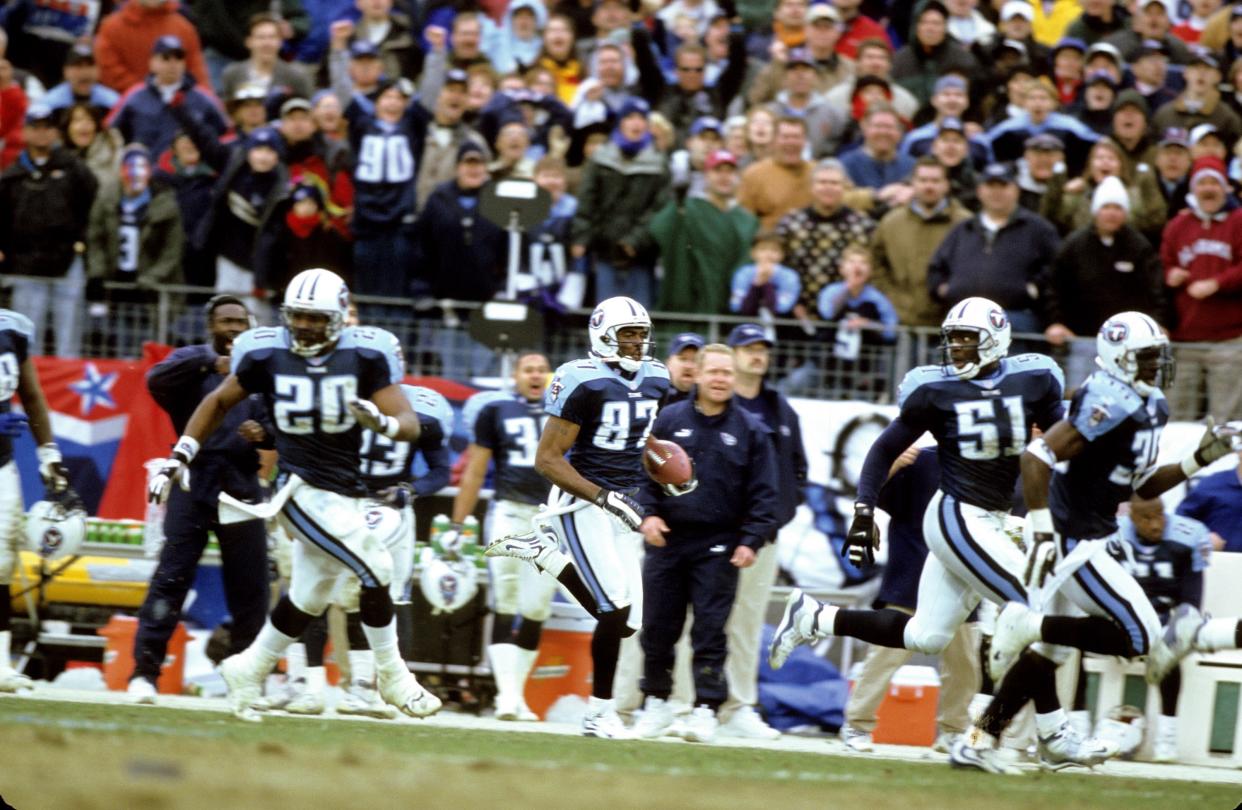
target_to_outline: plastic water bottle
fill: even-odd
[[[452,531],[452,522],[450,516],[443,514],[439,514],[434,516],[431,523],[428,542],[434,551],[438,556],[443,554],[445,550],[442,540],[446,534]],[[456,538],[448,537],[451,542]]]
[[[462,523],[461,534],[461,544],[464,546],[476,546],[479,544],[480,532],[479,523],[476,517],[472,515],[466,517]]]

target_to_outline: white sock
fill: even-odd
[[[304,677],[307,669],[307,658],[305,645],[300,642],[295,642],[286,649],[286,674],[289,681],[295,681]]]
[[[1177,716],[1159,715],[1157,722],[1157,732],[1162,735],[1175,736],[1177,729]]]
[[[515,662],[516,652],[519,648],[515,644],[507,643],[489,644],[487,651],[497,691],[497,698],[510,699],[516,687],[515,680]]]
[[[1217,618],[1206,621],[1199,630],[1195,642],[1195,649],[1204,652],[1212,652],[1225,649],[1231,649],[1235,647],[1236,631],[1238,620],[1233,618]]]
[[[1057,732],[1060,728],[1068,723],[1068,719],[1063,709],[1059,708],[1051,712],[1044,714],[1036,713],[1036,724],[1038,736],[1043,737],[1048,737]]]
[[[12,669],[11,650],[11,630],[0,631],[0,670]]]
[[[603,699],[591,695],[588,700],[588,708],[587,713],[591,715],[598,715],[614,709],[615,704],[613,699]]]
[[[363,622],[362,627],[374,656],[375,669],[381,671],[398,667],[404,670],[406,666],[399,653],[395,618],[383,627],[373,627]]]
[[[297,641],[295,637],[288,636],[279,631],[268,621],[264,625],[246,652],[252,652],[265,666],[269,672],[285,654],[289,647]]]
[[[821,604],[812,622],[815,637],[822,638],[833,634],[836,615],[839,609],[838,607],[830,604]]]
[[[375,657],[371,649],[365,650],[350,650],[348,655],[352,677],[354,683],[361,682],[373,687],[375,682]]]
[[[304,668],[304,674],[306,687],[305,692],[318,694],[323,692],[326,687],[326,669],[322,666],[310,666]]]
[[[518,698],[524,703],[524,687],[538,655],[538,650],[529,650],[518,647],[515,657],[514,685],[517,691]]]

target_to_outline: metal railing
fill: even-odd
[[[891,404],[903,375],[917,365],[940,362],[939,331],[931,327],[899,327],[892,342],[882,342],[878,329],[865,328],[853,359],[843,358],[834,339],[837,323],[772,319],[763,324],[775,338],[770,379],[785,395],[824,399],[842,399]],[[463,381],[498,376],[501,368],[500,355],[470,338],[466,323],[482,305],[477,302],[435,301],[358,296],[357,300],[364,322],[387,329],[402,341],[409,373],[419,376],[442,376]],[[93,314],[83,304],[81,357],[141,357],[143,343],[151,341],[177,346],[206,341],[202,304],[216,292],[208,288],[171,285],[147,291],[150,301],[109,303],[105,314]],[[1206,377],[1212,373],[1237,375],[1242,350],[1204,363],[1205,344],[1175,344],[1179,357],[1195,358],[1195,379],[1177,381],[1165,391],[1175,418],[1198,419],[1208,412]],[[542,346],[522,347],[545,351],[553,366],[583,356],[587,348],[586,325],[591,310],[581,309],[546,315]],[[698,331],[710,342],[724,342],[733,327],[756,319],[729,315],[652,312],[658,355],[678,331]],[[1015,334],[1013,351],[1040,351],[1055,357],[1066,371],[1067,388],[1072,389],[1093,369],[1094,341],[1081,341],[1074,347],[1053,347],[1039,334]],[[260,324],[274,324],[279,316],[273,301],[253,302]],[[50,333],[41,353],[51,353],[53,344]],[[133,285],[113,285],[110,290],[134,290]],[[1216,418],[1238,418],[1241,414],[1216,413]]]

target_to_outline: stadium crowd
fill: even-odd
[[[356,294],[423,300],[417,319],[443,319],[433,300],[485,301],[504,288],[509,248],[505,233],[479,211],[480,190],[491,180],[530,178],[551,195],[551,215],[526,234],[519,265],[530,276],[523,292],[553,307],[590,305],[626,293],[657,311],[799,319],[786,336],[832,342],[831,363],[856,364],[903,326],[937,326],[948,304],[969,295],[989,296],[1005,306],[1017,332],[1042,335],[1075,379],[1091,368],[1090,339],[1107,314],[1125,308],[1151,313],[1182,346],[1177,416],[1237,412],[1242,391],[1233,375],[1215,375],[1242,338],[1235,145],[1242,132],[1242,91],[1235,90],[1242,14],[1223,2],[883,2],[782,0],[635,2],[487,2],[138,0],[82,5],[10,0],[0,10],[0,270],[15,308],[31,316],[39,335],[50,317],[58,355],[78,353],[85,305],[102,314],[110,303],[150,301],[159,284],[184,283],[265,299],[308,265],[339,271]]]
[[[408,336],[464,316],[444,301],[484,302],[504,291],[511,261],[509,235],[481,211],[490,182],[532,180],[551,200],[548,218],[524,234],[518,264],[524,296],[550,310],[576,309],[623,294],[660,313],[745,316],[757,322],[731,348],[813,339],[832,344],[830,363],[856,371],[860,389],[880,388],[867,359],[891,348],[900,327],[938,327],[951,305],[976,295],[999,302],[1016,334],[1062,359],[1071,388],[1094,369],[1095,333],[1110,314],[1131,309],[1154,317],[1176,342],[1179,368],[1173,418],[1237,417],[1242,410],[1242,379],[1233,370],[1242,341],[1242,8],[1217,0],[991,0],[671,0],[427,0],[204,0],[74,4],[11,0],[0,6],[0,272],[13,309],[33,320],[36,349],[72,357],[80,351],[85,312],[153,302],[161,285],[186,284],[236,295],[263,314],[295,275],[314,266],[333,270],[363,299],[362,318],[406,322]],[[443,370],[454,377],[487,367],[487,358]],[[365,303],[367,296],[413,300],[415,307]],[[672,686],[661,681],[644,692],[665,700]],[[477,349],[463,331],[451,346]],[[1191,508],[1208,513],[1206,490]],[[784,415],[773,398],[767,420]]]

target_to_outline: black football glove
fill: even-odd
[[[601,488],[599,493],[594,500],[595,504],[617,518],[628,528],[632,531],[637,531],[644,516],[644,511],[640,504],[630,496],[620,492]]]
[[[874,521],[874,508],[863,503],[856,503],[854,507],[854,516],[845,539],[845,550],[847,559],[855,566],[872,565],[875,560],[875,552],[880,547],[880,536]]]

